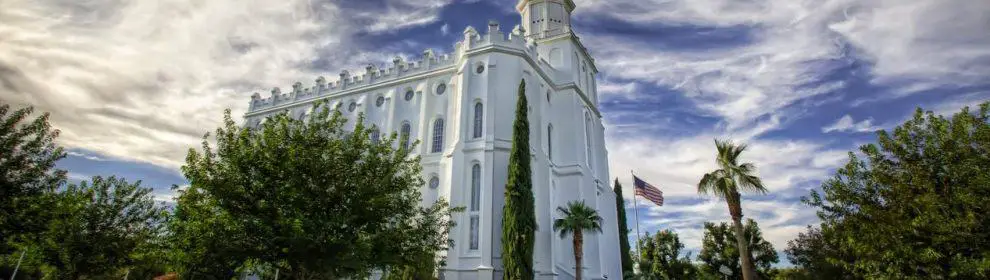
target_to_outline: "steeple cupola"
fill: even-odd
[[[540,39],[554,37],[560,35],[571,33],[570,16],[576,6],[572,0],[520,0],[516,7],[517,11],[521,14],[523,27],[529,37]]]

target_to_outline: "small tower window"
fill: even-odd
[[[386,99],[382,96],[378,96],[376,99],[376,107],[380,107],[384,104],[385,100]]]
[[[480,102],[476,104],[474,110],[473,138],[478,138],[482,137],[483,127],[483,106]]]
[[[442,83],[438,85],[436,89],[436,94],[438,95],[442,95],[444,94],[447,87],[446,88],[446,84]]]
[[[357,105],[355,101],[354,103],[353,101],[349,104],[348,108],[348,112],[353,112],[355,110]]]
[[[404,122],[401,127],[400,134],[400,147],[404,149],[408,149],[409,147],[410,138],[411,126],[408,122]]]
[[[438,119],[434,121],[433,130],[433,140],[431,152],[433,153],[437,153],[442,151],[443,145],[444,123],[444,119]]]
[[[476,68],[476,73],[480,74],[484,72],[485,68],[483,64],[478,64]]]
[[[414,92],[412,89],[409,89],[405,94],[405,100],[408,101],[412,100],[413,98],[415,93]]]
[[[434,190],[438,188],[439,186],[439,178],[436,176],[432,176],[429,182],[429,188]]]

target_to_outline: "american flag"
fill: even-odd
[[[663,193],[662,191],[637,177],[633,175],[635,190],[635,195],[639,195],[649,200],[659,206],[662,206],[664,202]]]

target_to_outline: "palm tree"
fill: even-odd
[[[726,200],[732,220],[742,264],[742,272],[744,280],[753,280],[757,278],[751,256],[748,247],[748,243],[744,236],[743,227],[741,223],[742,214],[741,209],[740,191],[754,192],[764,194],[768,192],[760,179],[754,175],[756,168],[753,163],[738,163],[739,156],[747,148],[745,144],[736,145],[730,141],[716,139],[715,142],[718,152],[716,159],[718,169],[704,175],[698,184],[698,193],[703,194],[710,194]]]
[[[573,234],[573,245],[575,261],[575,280],[581,280],[582,272],[583,244],[583,232],[589,230],[600,232],[602,231],[601,225],[603,220],[596,210],[588,206],[582,201],[572,201],[567,203],[567,207],[558,207],[557,211],[561,212],[564,216],[560,219],[556,219],[553,224],[553,229],[560,233],[561,239],[569,234]]]

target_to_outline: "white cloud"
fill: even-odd
[[[851,116],[847,114],[842,117],[832,124],[822,128],[822,133],[839,132],[873,132],[882,128],[873,125],[873,119],[866,119],[856,122]]]
[[[814,1],[768,0],[746,1],[724,0],[579,0],[576,14],[578,21],[590,21],[600,17],[609,17],[641,26],[694,26],[713,29],[715,33],[728,28],[751,31],[746,37],[710,48],[678,49],[640,42],[623,35],[590,33],[581,36],[597,56],[600,69],[611,76],[656,84],[678,90],[705,112],[721,117],[730,129],[747,126],[768,115],[785,115],[789,113],[781,110],[802,101],[844,88],[844,83],[829,80],[828,74],[852,63],[851,57],[862,58],[872,63],[873,83],[901,86],[899,92],[910,93],[937,86],[958,86],[985,82],[985,77],[990,76],[990,27],[990,3],[978,0],[876,0],[870,1],[848,0]]]
[[[978,0],[876,0],[872,1],[858,1],[848,4],[842,20],[828,25],[829,29],[841,35],[843,39],[862,51],[863,57],[873,63],[872,71],[877,83],[900,82],[914,80],[903,93],[909,93],[939,86],[957,86],[976,83],[985,83],[990,71],[990,31],[990,2]]]
[[[367,26],[367,30],[374,32],[380,32],[393,31],[404,28],[437,22],[438,16],[437,11],[442,7],[451,3],[454,0],[386,0],[385,11],[377,11],[355,12],[356,16],[372,23]]]
[[[230,107],[236,120],[244,113],[252,91],[266,92],[273,86],[286,86],[296,81],[311,84],[318,75],[335,76],[310,69],[318,58],[331,65],[319,65],[323,70],[387,60],[395,53],[367,52],[358,47],[354,38],[358,33],[391,30],[434,21],[439,6],[450,1],[387,1],[383,12],[376,14],[346,12],[334,2],[305,0],[274,1],[266,0],[84,1],[58,0],[9,0],[4,2],[0,15],[0,99],[16,105],[34,105],[37,111],[52,112],[52,124],[63,131],[58,142],[69,148],[90,150],[108,157],[140,161],[171,168],[179,167],[188,148],[198,146],[201,136],[218,125],[223,110]]]
[[[979,108],[979,105],[985,102],[990,102],[990,91],[984,91],[982,92],[974,92],[959,96],[955,98],[943,101],[929,108],[922,108],[925,110],[931,111],[937,115],[942,115],[948,118],[957,113],[961,112],[962,108],[968,106],[970,112],[978,112]]]
[[[81,153],[73,151],[69,151],[65,153],[68,155],[85,158],[85,159],[93,161],[106,161],[106,159],[96,156]]]
[[[445,23],[441,26],[440,31],[442,35],[448,35],[449,33],[449,24]]]

